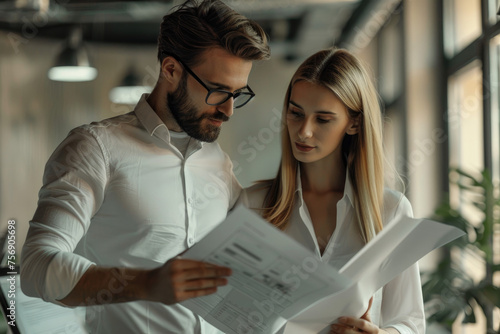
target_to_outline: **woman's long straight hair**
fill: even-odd
[[[333,48],[320,51],[310,57],[302,63],[290,81],[284,102],[282,119],[285,124],[282,132],[282,158],[278,173],[275,179],[264,181],[271,183],[264,202],[263,217],[281,229],[285,229],[290,219],[295,202],[296,181],[298,168],[298,161],[294,158],[286,122],[286,114],[293,85],[298,81],[307,81],[330,89],[346,106],[350,117],[358,122],[358,133],[354,135],[345,135],[342,145],[343,155],[354,194],[354,206],[361,233],[365,242],[371,240],[383,227],[382,214],[384,183],[384,158],[382,138],[382,117],[377,94],[368,74],[358,59],[346,50]]]

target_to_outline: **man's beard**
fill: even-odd
[[[219,111],[214,114],[203,114],[197,117],[198,111],[188,100],[187,87],[187,75],[183,75],[178,87],[173,93],[168,93],[167,98],[167,106],[177,123],[189,136],[201,141],[208,142],[212,142],[216,140],[220,133],[220,127],[210,124],[206,124],[203,128],[202,122],[205,118],[209,118],[222,121],[226,121],[230,118]]]

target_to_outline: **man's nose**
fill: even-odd
[[[219,104],[218,110],[224,114],[228,117],[230,117],[233,115],[234,111],[234,98],[232,97],[225,102],[220,105]]]

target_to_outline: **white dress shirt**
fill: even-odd
[[[338,269],[344,265],[364,246],[355,217],[353,191],[348,177],[346,176],[344,195],[337,205],[337,219],[335,231],[329,240],[323,254],[321,254],[310,215],[303,197],[303,193],[299,171],[297,179],[297,186],[295,198],[295,204],[289,224],[284,233],[297,241],[316,254],[318,258]],[[370,314],[372,322],[381,328],[388,327],[393,327],[403,334],[425,334],[425,318],[420,277],[417,263],[416,263],[375,293]],[[384,208],[383,217],[384,225],[388,223],[395,217],[402,214],[413,216],[411,205],[405,196],[400,193],[387,189],[384,193]],[[257,184],[245,190],[241,200],[245,205],[259,213],[268,189],[265,184]],[[329,333],[329,327],[320,333]],[[362,300],[357,302],[362,304]]]
[[[232,171],[232,163],[217,143],[204,143],[191,138],[184,156],[170,141],[170,132],[147,102],[144,94],[133,112],[74,129],[53,153],[46,166],[37,209],[32,220],[22,254],[21,277],[22,288],[25,293],[55,303],[66,296],[92,264],[108,267],[156,268],[196,243],[224,219],[240,194],[241,188]],[[160,303],[140,301],[87,308],[87,322],[92,333],[218,333],[213,327],[181,305],[166,306]],[[108,301],[113,292],[127,284],[127,277],[117,277],[105,291],[100,291],[97,297]]]

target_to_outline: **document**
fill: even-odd
[[[227,219],[181,256],[230,267],[233,271],[226,286],[218,288],[217,293],[181,302],[184,306],[203,317],[208,322],[226,333],[248,334],[273,333],[281,329],[286,323],[285,333],[317,333],[342,315],[356,314],[368,306],[352,305],[352,296],[359,295],[364,298],[353,298],[368,301],[375,292],[430,251],[465,234],[457,228],[424,219],[415,219],[403,216],[390,223],[342,268],[338,270],[323,262],[313,253],[243,206],[239,206],[228,215]]]

